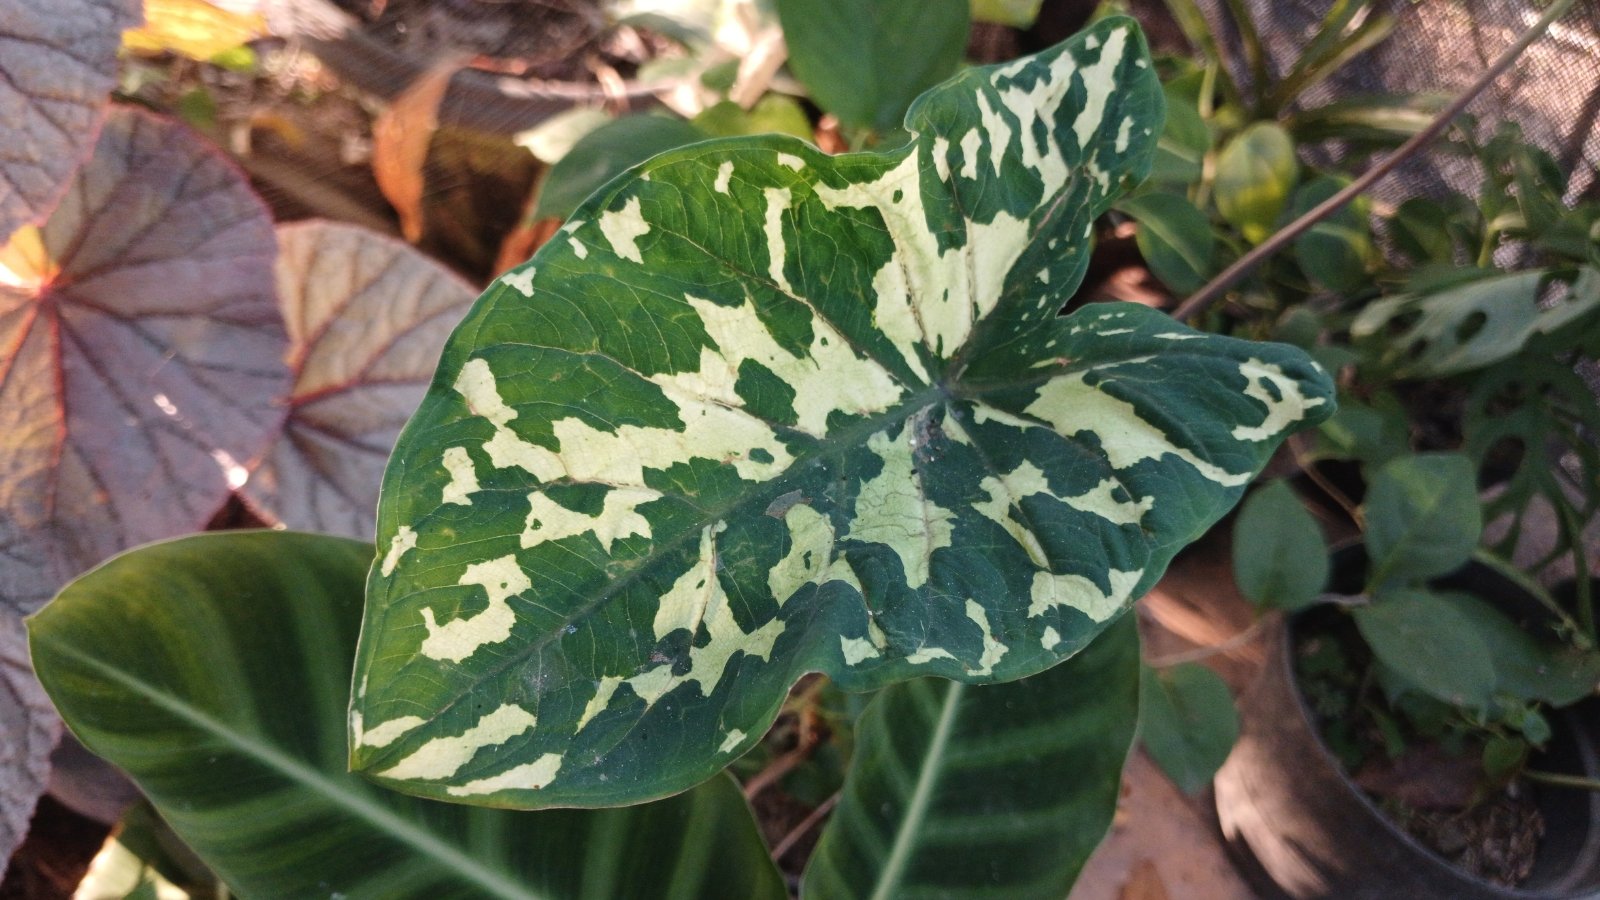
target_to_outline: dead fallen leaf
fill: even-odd
[[[373,123],[372,163],[374,176],[380,189],[399,215],[403,236],[412,243],[419,241],[423,233],[424,219],[422,203],[425,183],[424,169],[432,136],[438,125],[438,110],[450,81],[469,58],[463,55],[451,55],[439,61],[402,92]]]
[[[1133,870],[1118,895],[1119,900],[1169,900],[1169,895],[1156,867],[1152,860],[1147,859],[1140,862]]]

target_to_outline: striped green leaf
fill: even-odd
[[[726,778],[660,803],[615,810],[524,813],[441,804],[384,791],[346,772],[345,712],[369,546],[334,538],[282,532],[225,532],[150,545],[116,558],[71,584],[29,623],[36,672],[68,724],[89,748],[127,770],[178,834],[242,897],[279,898],[649,898],[782,898],[786,895],[738,789]]]
[[[919,99],[906,118],[914,140],[896,151],[828,157],[798,140],[776,136],[705,142],[657,156],[593,196],[535,258],[492,285],[449,342],[429,394],[401,437],[385,475],[352,718],[352,766],[386,784],[429,797],[502,805],[613,805],[666,795],[706,779],[759,739],[800,674],[821,670],[852,691],[931,674],[975,683],[1013,680],[1045,670],[1076,652],[1158,577],[1174,553],[1225,512],[1288,431],[1321,420],[1333,407],[1328,377],[1297,349],[1199,335],[1142,306],[1105,305],[1057,318],[1084,272],[1091,226],[1121,185],[1147,172],[1163,103],[1141,35],[1128,19],[1108,19],[1061,47],[1002,66],[970,70]]]
[[[802,900],[989,897],[1052,900],[1066,896],[1078,873],[1110,825],[1119,792],[1121,770],[1134,733],[1139,697],[1139,641],[1134,617],[1126,614],[1076,657],[1047,672],[1004,685],[972,687],[944,680],[919,679],[894,686],[876,696],[858,724],[856,752],[844,792],[802,880]]]

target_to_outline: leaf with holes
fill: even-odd
[[[1520,271],[1473,279],[1438,291],[1394,296],[1367,305],[1351,326],[1351,335],[1359,339],[1383,335],[1388,328],[1398,331],[1384,346],[1385,359],[1401,375],[1420,377],[1445,376],[1484,369],[1512,357],[1539,336],[1594,328],[1600,317],[1600,271],[1583,266],[1574,273],[1542,270]]]
[[[1139,641],[1135,618],[1126,614],[1080,654],[1054,669],[1010,684],[973,687],[938,679],[918,679],[890,687],[875,697],[858,724],[855,755],[844,791],[803,877],[803,899],[970,895],[1056,900],[1067,895],[1078,873],[1109,827],[1116,807],[1122,769],[1139,715]]]
[[[131,550],[75,581],[29,623],[30,645],[41,678],[72,730],[92,749],[128,772],[184,841],[242,897],[495,898],[554,900],[585,898],[781,900],[786,894],[738,788],[726,778],[661,803],[613,810],[522,813],[441,805],[382,790],[345,771],[345,708],[370,544],[301,533],[228,531],[192,536]]]
[[[278,297],[291,340],[288,358],[295,379],[284,429],[241,491],[246,500],[270,521],[360,539],[370,537],[384,463],[403,424],[422,397],[449,332],[464,315],[473,297],[470,285],[406,244],[354,226],[323,221],[279,226]]]
[[[1063,320],[1056,313],[1082,277],[1093,219],[1148,168],[1162,100],[1141,35],[1128,19],[1107,19],[1065,46],[1002,66],[968,71],[918,100],[906,118],[915,140],[896,151],[830,157],[793,138],[773,136],[710,141],[659,155],[590,199],[536,257],[493,284],[451,339],[428,397],[401,437],[384,480],[354,712],[392,739],[379,746],[353,734],[352,765],[388,785],[429,796],[503,805],[611,805],[665,795],[704,780],[757,741],[800,674],[819,670],[854,691],[930,674],[976,683],[1014,680],[1046,669],[1078,651],[1158,578],[1174,553],[1227,510],[1287,432],[1319,421],[1334,408],[1329,380],[1297,349],[1202,335],[1137,305],[1095,305]]]
[[[0,160],[0,242],[11,236],[22,225],[42,222],[56,205],[76,169],[91,152],[115,81],[122,31],[142,22],[139,0],[53,0],[46,15],[36,0],[0,0],[0,109],[6,110],[6,156]]]
[[[9,274],[0,295],[0,428],[6,452],[0,454],[0,605],[25,614],[38,607],[67,579],[109,555],[133,544],[198,529],[215,513],[281,423],[288,373],[282,362],[286,339],[273,294],[274,239],[270,217],[239,171],[185,128],[145,114],[121,109],[109,118],[93,160],[78,173],[61,204],[42,229],[19,231],[0,260]]]

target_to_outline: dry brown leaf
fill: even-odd
[[[1169,895],[1153,860],[1144,859],[1134,868],[1118,895],[1119,900],[1169,900]]]
[[[422,237],[424,222],[422,202],[425,182],[424,169],[432,136],[438,125],[438,110],[450,81],[469,58],[463,55],[451,55],[441,60],[409,86],[373,123],[372,168],[379,188],[398,214],[403,236],[414,244]]]

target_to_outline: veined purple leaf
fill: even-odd
[[[82,168],[44,227],[20,231],[6,250],[0,290],[0,452],[0,606],[23,615],[36,609],[67,579],[119,549],[202,527],[236,485],[283,419],[288,376],[283,360],[286,339],[273,292],[274,237],[268,212],[233,165],[183,127],[143,113],[118,110],[108,119],[93,159]]]
[[[59,734],[60,722],[28,664],[28,653],[21,624],[5,613],[0,611],[0,876],[4,875],[11,855],[24,838],[37,800],[46,787],[49,756]]]
[[[290,337],[289,361],[294,379],[286,427],[242,492],[262,515],[293,527],[370,540],[384,466],[400,429],[422,399],[448,335],[476,297],[473,287],[408,245],[357,227],[325,221],[280,226],[277,272],[279,300]]]
[[[0,241],[24,224],[41,222],[55,205],[73,172],[93,148],[95,135],[103,120],[107,99],[116,77],[116,56],[123,30],[143,22],[139,0],[51,0],[47,7],[38,0],[0,0],[0,110],[6,124],[5,152],[0,153]]]

